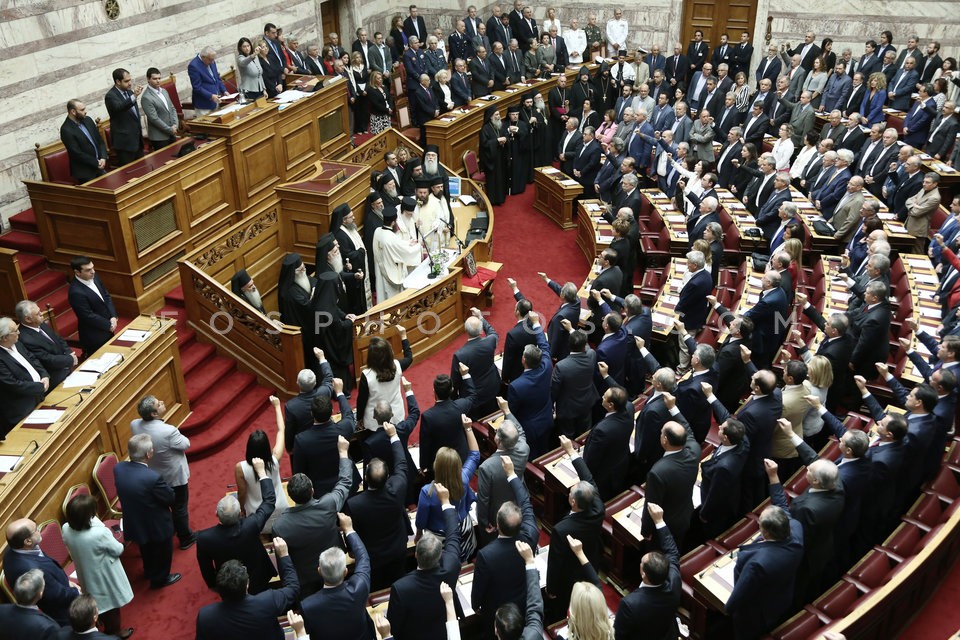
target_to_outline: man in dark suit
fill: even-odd
[[[750,37],[750,33],[744,30],[741,34],[739,43],[733,47],[730,62],[730,75],[735,77],[738,72],[742,72],[746,75],[749,75],[749,67],[753,55],[754,49],[753,45],[749,43]]]
[[[523,373],[522,355],[525,345],[537,343],[528,316],[533,307],[532,302],[524,297],[513,278],[507,278],[507,282],[513,292],[516,301],[514,313],[516,323],[507,333],[504,344],[501,371],[502,381],[507,384],[518,377]]]
[[[607,388],[602,397],[602,407],[606,415],[592,427],[589,433],[583,454],[583,459],[592,472],[602,500],[607,501],[629,487],[631,483],[628,474],[630,459],[629,442],[634,428],[633,411],[633,404],[629,402],[624,388],[618,385],[614,377],[609,374],[604,362],[599,365],[602,379]]]
[[[692,491],[697,479],[701,449],[685,417],[676,408],[676,399],[668,392],[664,397],[664,403],[673,418],[661,428],[661,442],[665,453],[651,468],[646,478],[645,499],[663,508],[665,521],[681,548],[693,514]],[[642,530],[645,536],[653,535],[654,523],[649,513],[645,512],[642,519]]]
[[[690,357],[690,376],[684,375],[678,383],[675,393],[678,409],[689,422],[692,431],[697,442],[702,445],[710,429],[712,412],[702,392],[700,382],[707,382],[713,385],[717,385],[717,378],[713,368],[716,358],[716,352],[710,344],[697,344],[693,337],[689,335],[680,320],[674,320],[674,327],[686,350]]]
[[[549,451],[553,425],[553,405],[550,394],[550,386],[552,367],[548,343],[539,321],[539,315],[531,311],[529,315],[532,334],[537,343],[524,346],[522,358],[523,372],[517,378],[511,381],[508,387],[507,399],[519,423],[524,426],[530,449],[530,456],[535,458]]]
[[[751,373],[748,366],[751,354],[749,346],[753,344],[752,339],[755,326],[752,319],[741,316],[735,316],[713,301],[714,296],[707,298],[716,310],[718,315],[729,331],[729,336],[721,343],[711,370],[717,382],[716,396],[729,412],[735,412],[739,406],[741,398],[749,391]]]
[[[50,389],[57,387],[69,374],[73,367],[77,365],[77,358],[64,339],[60,336],[44,321],[42,312],[37,304],[27,299],[16,304],[15,312],[20,326],[19,342],[39,361],[41,365],[50,375]]]
[[[740,506],[741,480],[748,455],[750,446],[745,434],[745,426],[738,420],[731,417],[719,426],[718,432],[720,444],[709,458],[702,461],[700,490],[701,496],[701,505],[698,514],[702,539],[711,539],[725,531],[742,517]]]
[[[471,317],[464,322],[464,328],[468,338],[465,344],[455,352],[452,359],[450,378],[454,397],[464,398],[476,393],[467,415],[477,420],[497,410],[496,396],[500,394],[501,380],[500,373],[495,364],[494,358],[497,347],[498,335],[492,326],[488,323],[479,309],[471,308]],[[466,364],[473,379],[473,386],[464,385],[460,368],[461,363]]]
[[[563,320],[567,320],[574,328],[579,323],[581,304],[578,294],[578,286],[571,282],[567,282],[563,286],[547,277],[545,272],[536,273],[558,297],[563,301],[549,322],[547,332],[553,358],[558,362],[564,359],[571,351],[569,344],[569,331],[563,327]]]
[[[137,543],[141,551],[144,573],[154,590],[179,582],[181,573],[170,573],[174,528],[171,509],[174,502],[174,491],[157,472],[148,467],[148,463],[153,454],[153,443],[149,434],[145,433],[131,437],[128,444],[129,462],[119,462],[114,469],[117,493],[124,509],[124,535],[126,540]]]
[[[110,117],[111,147],[115,152],[117,165],[122,166],[143,157],[143,139],[141,125],[141,115],[137,100],[143,90],[142,86],[133,87],[131,75],[126,69],[118,68],[111,73],[115,85],[104,96],[105,105]]]
[[[903,67],[899,68],[887,88],[888,105],[892,108],[901,111],[905,111],[909,108],[911,101],[911,94],[916,91],[916,86],[919,80],[919,75],[915,68],[916,66],[916,60],[911,57],[906,59]]]
[[[470,72],[472,95],[476,97],[488,96],[491,93],[493,85],[493,70],[484,47],[479,47],[476,51],[476,55],[470,59],[468,66]]]
[[[649,515],[655,529],[656,547],[662,551],[650,551],[642,557],[640,568],[642,585],[622,599],[618,607],[614,624],[614,637],[619,638],[649,638],[653,640],[674,640],[678,635],[676,612],[680,603],[682,587],[678,545],[665,521],[663,508],[647,499],[644,516]]]
[[[743,144],[740,140],[742,129],[738,126],[731,126],[725,132],[717,131],[718,135],[722,133],[726,140],[717,157],[718,158],[716,168],[718,178],[718,182],[717,186],[726,189],[732,184],[737,172],[738,167],[733,164],[734,159],[739,165]]]
[[[781,285],[781,275],[777,271],[767,270],[762,279],[762,290],[759,301],[745,313],[744,317],[751,319],[754,323],[753,340],[753,359],[758,368],[768,368],[787,334],[789,304]]]
[[[436,97],[430,87],[430,76],[426,74],[421,74],[419,78],[419,84],[415,91],[412,91],[409,98],[413,106],[412,119],[418,124],[420,131],[420,146],[426,146],[426,124],[430,121],[438,116],[440,112]]]
[[[385,421],[382,428],[375,433],[383,433],[388,439],[391,455],[392,469],[388,467],[386,458],[374,458],[365,465],[364,480],[364,490],[351,497],[347,502],[347,509],[361,538],[366,540],[366,548],[372,560],[371,589],[376,590],[387,587],[403,575],[406,556],[406,541],[410,526],[406,510],[409,481],[408,452],[398,433],[398,428]],[[410,394],[407,401],[414,397]]]
[[[419,422],[421,413],[418,402],[412,389],[412,385],[405,377],[401,379],[401,387],[406,403],[406,417],[395,423],[396,432],[402,446],[405,460],[407,483],[404,504],[416,503],[419,490],[418,477],[419,471],[412,458],[408,449],[409,438]],[[364,468],[364,473],[374,459],[378,458],[386,464],[390,473],[395,470],[391,440],[383,427],[387,422],[392,424],[396,417],[389,402],[381,399],[374,407],[373,418],[378,426],[361,444]],[[367,543],[371,543],[368,536]]]
[[[347,453],[349,442],[340,435],[337,442],[337,448],[339,472],[336,484],[329,493],[317,495],[309,476],[298,472],[289,480],[287,491],[290,498],[294,503],[278,517],[273,526],[274,535],[282,537],[289,545],[302,595],[307,596],[322,588],[323,584],[317,572],[317,559],[322,552],[338,543],[337,513],[343,509],[352,483],[351,472],[355,473],[355,467]]]
[[[12,638],[27,638],[41,640],[56,640],[61,632],[61,626],[51,617],[38,609],[38,603],[44,593],[45,583],[42,569],[36,568],[28,571],[19,577],[12,585],[15,604],[0,604],[0,627]]]
[[[776,420],[781,417],[783,411],[782,392],[776,385],[776,378],[770,370],[757,371],[751,362],[748,366],[753,370],[751,381],[751,396],[736,413],[736,418],[743,423],[751,447],[744,471],[741,492],[741,513],[751,510],[762,501],[763,460],[769,457],[773,432]],[[722,404],[718,402],[710,384],[702,384],[703,392],[713,409],[716,421],[721,424],[732,416]]]
[[[874,363],[887,361],[889,353],[890,324],[891,314],[887,297],[889,288],[880,281],[868,283],[865,291],[863,312],[855,318],[851,318],[851,328],[855,341],[849,364],[851,370],[869,380],[875,378],[877,374]]]
[[[686,56],[689,62],[691,73],[700,71],[704,63],[708,61],[709,47],[703,40],[703,34],[702,30],[698,29],[694,32],[694,40],[688,44]]]
[[[469,453],[468,446],[463,431],[462,415],[470,416],[475,410],[478,398],[475,380],[469,367],[464,362],[458,362],[458,373],[461,378],[461,393],[459,398],[454,398],[451,378],[444,374],[437,374],[433,383],[435,398],[434,406],[424,411],[421,418],[420,435],[420,468],[424,475],[432,477],[433,465],[438,450],[444,446],[456,449],[462,460],[466,460]]]
[[[425,21],[423,17],[418,14],[418,9],[416,5],[409,5],[409,15],[404,19],[403,26],[403,32],[408,38],[412,36],[417,37],[421,43],[424,43],[429,34],[426,29]]]
[[[619,266],[620,258],[614,250],[608,248],[602,251],[598,259],[600,271],[597,276],[589,285],[591,291],[595,290],[601,292],[605,289],[615,292],[619,291],[623,275]],[[587,333],[590,340],[595,343],[599,341],[603,335],[602,321],[605,314],[601,309],[600,302],[591,295],[587,300],[588,306],[592,312],[588,322]]]
[[[371,587],[371,559],[360,536],[353,528],[353,523],[350,517],[341,513],[337,515],[341,532],[355,561],[353,573],[348,579],[345,552],[335,545],[320,554],[318,571],[323,578],[324,588],[301,601],[303,616],[306,628],[317,637],[346,638],[375,638],[373,619],[367,614],[366,606]]]
[[[820,111],[829,113],[835,110],[843,111],[847,99],[850,95],[852,88],[852,80],[851,76],[843,72],[844,66],[843,62],[839,61],[827,81],[821,101]]]
[[[936,159],[945,160],[949,158],[949,152],[960,128],[960,120],[955,113],[955,103],[946,100],[941,111],[933,121],[929,129],[929,134],[926,142],[925,151]]]
[[[454,63],[454,70],[450,77],[451,92],[453,100],[455,106],[462,106],[468,103],[473,99],[473,95],[471,87],[471,80],[467,73],[467,64],[464,59],[456,59]]]
[[[574,449],[572,441],[560,435],[561,447],[570,459],[580,481],[571,488],[568,499],[571,511],[556,524],[551,535],[547,564],[548,568],[546,590],[547,596],[545,620],[551,622],[566,616],[573,584],[584,578],[583,569],[566,542],[568,535],[580,541],[584,552],[594,566],[600,561],[600,539],[605,509],[592,475],[586,463]]]
[[[391,588],[387,612],[394,638],[398,640],[411,640],[416,639],[439,640],[446,638],[444,604],[439,587],[441,581],[454,589],[461,566],[460,557],[460,536],[456,508],[450,503],[449,490],[441,484],[435,484],[445,523],[446,537],[442,540],[430,532],[426,532],[416,544],[417,569],[396,581]],[[455,598],[455,609],[462,609]]]
[[[300,393],[286,402],[284,406],[285,438],[285,447],[288,453],[292,453],[297,434],[307,430],[313,423],[311,408],[314,398],[318,395],[325,395],[330,398],[333,394],[333,374],[330,364],[325,358],[322,350],[314,347],[314,354],[318,359],[318,366],[322,381],[317,385],[317,373],[312,369],[304,369],[299,372],[297,378],[297,385]]]
[[[289,615],[300,593],[296,570],[289,555],[286,541],[276,536],[273,541],[282,585],[281,589],[269,589],[253,596],[247,592],[248,572],[242,563],[236,560],[228,561],[217,573],[217,589],[222,601],[204,606],[198,612],[196,626],[196,640],[214,640],[227,637],[238,638],[247,637],[268,640],[283,640],[284,634],[277,618],[285,614],[295,629],[296,637],[302,637],[303,622],[297,614]]]
[[[834,313],[826,320],[808,301],[806,294],[797,292],[795,302],[801,312],[813,321],[824,333],[826,339],[821,342],[816,354],[824,356],[830,361],[834,383],[828,392],[826,406],[831,410],[838,405],[845,396],[852,382],[852,373],[848,367],[855,343],[853,335],[849,331],[850,321],[845,314]],[[807,349],[806,342],[798,349],[798,353],[806,362],[814,356]]]
[[[476,560],[471,600],[472,607],[481,614],[482,628],[492,629],[495,614],[500,606],[507,603],[514,603],[524,611],[526,599],[526,582],[523,578],[525,570],[524,562],[517,553],[517,541],[535,547],[539,538],[539,531],[534,517],[534,513],[527,490],[515,471],[513,460],[508,454],[498,458],[516,501],[507,501],[499,507],[496,516],[496,527],[497,537],[479,551]]]
[[[111,298],[100,278],[96,274],[92,260],[84,256],[72,258],[71,263],[75,278],[70,282],[68,293],[69,304],[77,317],[79,338],[84,354],[88,357],[112,338],[117,325],[117,313]]]
[[[687,81],[690,77],[690,61],[683,53],[682,43],[678,42],[674,44],[674,55],[666,57],[666,62],[664,68],[664,75],[665,81],[669,83],[672,92],[678,86],[686,90]]]
[[[339,435],[350,439],[355,431],[356,421],[347,397],[343,392],[343,382],[336,377],[333,381],[333,388],[339,404],[341,419],[335,423],[331,419],[333,414],[332,399],[325,394],[316,394],[311,404],[311,414],[314,422],[309,429],[300,433],[295,437],[291,460],[292,473],[303,473],[309,477],[317,494],[323,495],[331,491],[338,482],[337,444]],[[360,481],[359,472],[354,468],[353,473],[354,485],[355,489]]]
[[[79,594],[79,589],[70,585],[68,578],[63,569],[52,559],[42,553],[39,544],[42,538],[34,521],[25,518],[11,522],[7,527],[5,534],[8,545],[3,558],[3,569],[7,583],[16,585],[22,577],[32,570],[42,571],[38,587],[36,578],[27,577],[24,583],[31,583],[31,604],[35,604],[59,625],[69,624],[69,606]]]
[[[587,336],[583,331],[575,330],[568,334],[569,354],[555,365],[552,376],[551,393],[556,409],[555,424],[557,432],[569,438],[575,438],[590,429],[592,422],[592,410],[599,397],[594,380],[597,364],[597,354],[587,345]],[[574,329],[569,320],[565,320],[564,324]]]
[[[845,100],[837,106],[846,116],[850,116],[854,113],[858,113],[861,108],[864,96],[867,92],[867,86],[865,82],[866,76],[860,72],[856,72],[853,77],[851,88]]]
[[[0,322],[0,402],[0,442],[4,439],[9,431],[34,410],[43,399],[45,394],[50,388],[50,376],[35,356],[23,345],[18,342],[20,334],[18,326],[11,318],[1,317]]]
[[[758,149],[761,148],[764,136],[767,132],[769,125],[769,120],[764,112],[764,103],[758,100],[753,103],[752,109],[744,125],[742,132],[742,138],[744,143],[753,143]]]
[[[595,196],[594,187],[597,175],[600,170],[600,161],[602,150],[599,142],[595,140],[595,129],[591,126],[585,126],[582,130],[583,145],[575,156],[572,164],[573,176],[584,188],[583,197],[589,198]]]
[[[492,72],[494,83],[491,89],[494,92],[503,91],[506,86],[510,84],[508,64],[504,54],[505,47],[499,43],[492,44],[492,54],[487,59],[490,65]]]
[[[236,496],[231,494],[219,500],[216,511],[219,524],[199,532],[197,544],[197,559],[202,576],[208,587],[216,588],[218,570],[229,560],[239,560],[247,568],[249,575],[249,593],[256,594],[268,589],[271,578],[276,575],[276,571],[260,539],[260,533],[275,509],[276,497],[272,481],[265,469],[264,460],[254,457],[252,466],[260,488],[262,501],[255,513],[242,518],[240,504]]]
[[[58,640],[117,640],[117,638],[128,638],[133,632],[132,628],[127,629],[117,636],[101,633],[98,628],[99,617],[97,602],[91,594],[84,594],[77,597],[71,604],[69,611],[69,624],[60,630]]]
[[[778,625],[792,609],[796,573],[803,557],[804,541],[802,524],[791,516],[784,492],[777,475],[777,464],[765,459],[772,505],[765,508],[760,517],[760,529],[763,540],[740,546],[734,572],[734,586],[726,605],[726,612],[732,617],[735,634],[739,638],[758,638]]]
[[[697,251],[689,251],[686,256],[687,270],[691,276],[679,293],[679,299],[675,307],[675,311],[683,322],[684,326],[688,332],[696,334],[703,327],[709,310],[706,301],[706,296],[710,295],[714,287],[710,272],[704,268],[705,259],[702,253]]]
[[[60,138],[67,152],[70,166],[70,175],[79,183],[85,183],[105,173],[107,157],[106,146],[93,119],[86,115],[86,105],[75,98],[67,102],[67,115],[60,129]]]
[[[664,395],[674,393],[677,387],[676,376],[671,368],[661,368],[654,358],[645,347],[641,347],[640,352],[654,371],[652,377],[652,393],[644,404],[636,420],[632,445],[633,463],[631,471],[632,480],[637,484],[643,484],[652,465],[662,457],[664,451],[660,437],[663,425],[672,419],[672,413],[666,405]]]

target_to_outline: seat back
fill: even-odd
[[[473,150],[466,150],[462,156],[462,161],[466,172],[468,176],[472,176],[480,172],[478,161],[476,154]]]
[[[85,483],[82,483],[69,487],[62,504],[62,513],[66,519],[66,509],[69,502],[79,495],[90,495],[90,487]]]
[[[44,554],[52,559],[62,567],[66,566],[70,560],[69,552],[63,540],[60,522],[56,520],[49,520],[38,524],[38,531],[42,538],[40,547]]]
[[[849,578],[854,580],[869,588],[874,589],[880,587],[889,580],[889,573],[899,563],[888,555],[878,550],[872,550],[857,563],[848,573]]]
[[[43,178],[47,181],[60,184],[73,185],[77,185],[77,180],[71,175],[70,170],[69,157],[65,148],[52,153],[40,157],[41,171]]]
[[[840,581],[818,599],[814,601],[813,606],[824,613],[829,618],[835,620],[844,617],[850,612],[861,595],[856,586],[848,582]]]
[[[12,587],[8,582],[4,572],[0,569],[0,589],[11,604],[16,602],[12,589]]]
[[[93,472],[94,481],[103,496],[110,514],[116,517],[122,517],[122,509],[117,492],[114,475],[114,468],[118,461],[116,454],[112,452],[101,454],[96,463]]]
[[[168,78],[161,82],[161,87],[165,89],[168,93],[179,119],[183,121],[183,109],[176,86],[176,80],[175,75],[171,73]]]

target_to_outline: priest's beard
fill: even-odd
[[[344,223],[343,226],[347,229],[351,231],[356,231],[357,229],[356,223],[352,223]]]
[[[498,116],[494,116],[496,117],[491,117],[490,122],[496,129],[500,129],[502,122],[500,117]]]
[[[385,185],[384,188],[385,193],[392,198],[397,198],[398,192],[396,186]]]
[[[305,271],[303,272],[297,272],[295,275],[295,283],[300,287],[307,293],[311,293],[311,287],[309,277]]]
[[[328,254],[328,263],[333,270],[337,273],[341,273],[343,270],[343,261],[342,257],[339,252]]]
[[[251,290],[244,291],[244,295],[249,303],[256,308],[260,308],[262,305],[262,301],[261,296],[257,288],[254,286]]]
[[[424,174],[429,176],[433,176],[437,175],[439,168],[439,164],[438,160],[428,159],[424,159],[423,170]]]

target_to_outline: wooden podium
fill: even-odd
[[[583,193],[583,186],[560,171],[549,166],[535,168],[535,194],[534,209],[549,218],[564,230],[575,228],[573,203],[577,197]]]
[[[577,245],[590,265],[601,251],[607,248],[613,239],[612,225],[601,217],[606,208],[603,202],[596,199],[590,200],[580,200],[577,204]]]

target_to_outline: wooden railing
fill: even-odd
[[[5,248],[0,248],[0,315],[12,314],[16,304],[27,297],[23,280],[17,257],[17,251]]]

